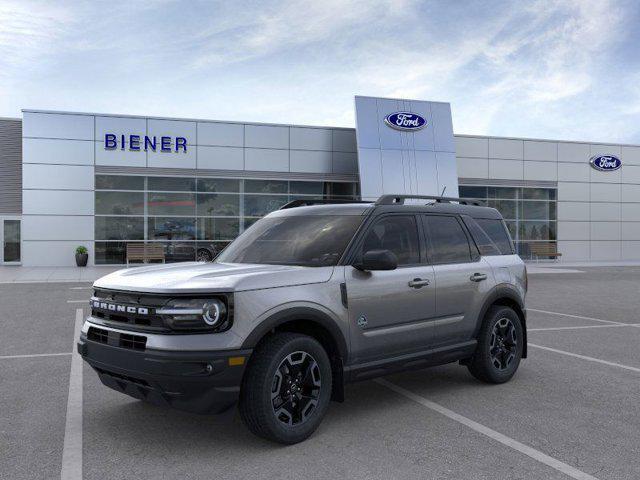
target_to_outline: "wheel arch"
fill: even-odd
[[[344,400],[344,362],[348,355],[347,343],[340,329],[332,318],[325,313],[309,307],[294,307],[276,313],[265,319],[248,335],[243,344],[242,348],[255,349],[258,344],[265,341],[272,335],[279,332],[289,332],[305,334],[317,340],[327,352],[331,363],[333,379],[332,400],[340,402]]]
[[[478,318],[478,323],[475,334],[477,336],[482,323],[489,309],[494,306],[499,305],[508,307],[514,310],[519,317],[523,330],[523,349],[522,358],[527,358],[527,339],[526,310],[524,304],[520,296],[514,287],[506,285],[498,285],[491,293],[483,305]]]

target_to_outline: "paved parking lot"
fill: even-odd
[[[72,373],[75,320],[87,313],[83,301],[91,294],[87,283],[0,284],[0,479],[76,478],[81,474],[88,479],[258,478],[441,479],[632,479],[640,477],[640,386],[640,327],[626,324],[640,324],[640,267],[579,268],[580,273],[531,274],[529,299],[529,355],[510,384],[488,386],[473,379],[464,368],[454,364],[348,386],[346,403],[333,405],[317,433],[307,442],[287,448],[269,443],[249,435],[238,418],[200,417],[145,404],[103,387],[91,369],[75,361],[78,374]]]

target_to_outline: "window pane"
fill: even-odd
[[[132,176],[106,175],[97,175],[95,181],[95,189],[122,190],[144,190],[144,177]]]
[[[288,202],[288,196],[256,195],[246,195],[244,199],[244,215],[249,216],[263,216],[280,208],[280,207]]]
[[[258,221],[262,217],[245,217],[244,220],[244,230],[246,230]]]
[[[215,259],[230,242],[226,241],[222,241],[208,242],[201,241],[196,243],[196,259],[202,261],[210,261]]]
[[[95,242],[95,262],[97,265],[112,264],[122,264],[126,263],[126,242],[99,242]]]
[[[470,262],[471,260],[470,246],[466,235],[459,222],[455,217],[445,216],[433,216],[429,215],[424,217],[430,239],[430,258],[433,264],[459,263]]]
[[[142,215],[144,212],[144,194],[141,192],[116,192],[96,191],[95,196],[96,205],[95,206],[95,214],[130,215]]]
[[[487,199],[487,187],[475,186],[459,186],[459,194],[461,198],[466,198]]]
[[[516,199],[519,188],[503,187],[488,187],[488,198],[495,199]]]
[[[150,193],[148,195],[148,215],[180,215],[191,216],[195,215],[195,194],[189,193]]]
[[[195,191],[195,178],[167,177],[148,177],[148,191],[180,191],[191,192]]]
[[[244,191],[250,193],[288,193],[288,184],[286,181],[266,180],[245,180]]]
[[[389,250],[395,254],[398,259],[398,265],[403,265],[416,264],[420,263],[419,244],[416,222],[414,216],[394,216],[382,218],[370,229],[365,238],[362,249],[362,253],[372,250],[377,250],[382,249]]]
[[[239,216],[240,212],[240,196],[235,194],[197,194],[197,216],[212,216],[216,215],[221,216]]]
[[[556,240],[555,222],[520,222],[519,233],[519,240]]]
[[[522,199],[541,200],[555,200],[555,189],[531,188],[523,188],[523,194]]]
[[[505,255],[509,255],[513,253],[512,244],[504,225],[501,220],[487,219],[474,219],[477,223],[487,235],[493,243],[498,249],[501,254]]]
[[[517,202],[508,200],[489,200],[487,205],[498,210],[502,216],[506,219],[517,219]]]
[[[351,183],[334,182],[329,184],[329,196],[336,197],[355,197],[356,193],[355,184]]]
[[[278,216],[262,219],[245,232],[218,257],[218,262],[280,264],[316,267],[335,265],[342,255],[346,246],[363,220],[361,216],[290,215],[292,216]]]
[[[199,192],[206,192],[210,193],[223,192],[239,192],[239,188],[240,180],[234,179],[210,178],[199,178],[197,181],[197,188]]]
[[[178,217],[174,218],[168,217],[148,217],[148,238],[151,240],[195,240],[195,218],[190,218]]]
[[[297,195],[318,195],[322,196],[324,192],[324,182],[299,182],[292,181],[290,184],[290,193]]]
[[[521,217],[526,220],[538,220],[555,219],[555,202],[531,201],[522,201],[522,213]]]
[[[19,262],[21,257],[20,247],[21,243],[20,239],[21,237],[20,220],[4,220],[4,231],[3,248],[4,262]]]
[[[198,236],[198,240],[234,240],[239,234],[239,218],[224,218],[209,217],[205,218],[197,218]]]
[[[165,263],[191,261],[195,261],[196,255],[196,243],[185,241],[183,242],[148,242],[148,244],[158,244],[163,246],[165,255]]]
[[[98,240],[144,240],[144,217],[107,217],[95,216],[95,238]]]

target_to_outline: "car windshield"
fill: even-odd
[[[278,216],[261,219],[243,233],[219,255],[216,261],[220,263],[244,263],[290,265],[317,267],[336,265],[350,240],[363,220],[363,216],[331,215],[296,216]]]

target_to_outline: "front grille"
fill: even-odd
[[[125,334],[121,333],[119,343],[120,347],[132,349],[137,350],[145,350],[146,346],[146,337],[137,335]]]
[[[148,387],[149,383],[145,380],[120,374],[110,371],[99,368],[95,368],[100,374],[107,375],[115,379],[122,380],[133,383],[143,386]]]
[[[90,340],[100,343],[107,344],[108,342],[108,332],[109,331],[93,327],[90,327],[88,331],[87,338]]]
[[[128,349],[143,351],[146,349],[146,343],[147,339],[145,336],[121,333],[94,327],[89,327],[87,338],[92,341]]]
[[[140,329],[168,331],[161,316],[155,314],[155,310],[163,306],[170,299],[165,297],[161,297],[142,294],[137,294],[118,292],[96,289],[91,302],[91,313],[93,317],[98,318],[105,321]]]

